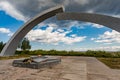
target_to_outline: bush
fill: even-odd
[[[23,54],[30,55],[51,55],[55,56],[53,55],[62,56],[84,56],[97,57],[101,57],[110,58],[108,57],[113,58],[120,58],[120,52],[111,52],[99,51],[95,51],[89,50],[85,52],[69,51],[63,51],[49,50],[50,51],[42,50],[35,50],[33,51],[16,51],[16,55],[17,54],[25,55]]]

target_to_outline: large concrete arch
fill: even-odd
[[[19,43],[28,32],[35,26],[46,19],[50,18],[50,17],[54,16],[58,13],[64,12],[63,11],[64,9],[62,5],[61,5],[54,7],[42,12],[43,13],[41,13],[34,17],[23,25],[24,26],[20,27],[10,39],[5,46],[1,52],[0,56],[10,56],[14,54],[17,47]]]
[[[7,43],[3,49],[0,55],[1,56],[10,56],[14,54],[17,47],[19,43],[28,32],[35,26],[39,23],[45,20],[46,19],[56,15],[58,20],[78,20],[82,21],[95,23],[103,25],[113,29],[119,32],[120,32],[120,18],[113,17],[105,15],[96,14],[90,13],[63,13],[63,6],[59,6],[52,8],[45,11],[41,13],[34,17],[23,25],[23,26],[19,28],[16,32]]]
[[[90,13],[77,13],[67,12],[69,13],[63,12],[65,13],[59,13],[56,15],[58,20],[78,20],[82,21],[95,23],[106,26],[107,27],[108,27],[117,31],[120,32],[120,18],[118,18],[110,16],[98,14]]]

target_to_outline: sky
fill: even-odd
[[[120,51],[120,33],[105,26],[88,22],[85,22],[73,20],[66,20],[58,21],[55,16],[54,16],[40,23],[31,30],[25,37],[28,38],[32,47],[32,50],[40,49],[47,50],[55,49],[56,50],[65,50],[70,51],[72,50],[77,51],[96,50],[115,51]],[[52,7],[59,5],[63,5],[65,8],[65,12],[79,12],[94,13],[112,16],[115,17],[120,18],[120,0],[0,0],[0,41],[2,41],[5,43],[9,40],[14,33],[25,23],[33,17],[43,11]]]

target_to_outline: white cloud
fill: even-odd
[[[82,26],[90,26],[96,28],[104,28],[104,26],[99,24],[87,22],[85,23],[83,23]]]
[[[114,15],[110,15],[114,17],[120,18],[120,14],[116,15],[115,13]]]
[[[12,36],[14,34],[9,30],[11,29],[4,28],[0,28],[0,33],[7,34],[8,36]]]
[[[80,5],[84,5],[89,3],[89,0],[64,0],[63,4],[66,6],[67,6],[72,3],[75,3],[76,5],[76,3]]]
[[[30,20],[30,18],[44,10],[48,9],[54,6],[59,5],[61,4],[65,6],[69,6],[69,4],[74,4],[72,3],[79,5],[84,5],[88,3],[90,1],[86,0],[57,0],[59,1],[55,0],[34,0],[36,1],[32,0],[0,0],[0,10],[3,10],[4,11],[9,15],[13,17],[18,20],[26,21],[26,18],[25,17],[29,18]]]
[[[92,39],[96,42],[103,43],[114,43],[112,42],[120,43],[120,33],[114,30],[110,31],[112,32],[108,31],[104,32],[105,33],[101,35],[100,34],[98,38],[97,38]]]
[[[89,0],[74,0],[75,2],[79,4],[84,5],[89,3]]]
[[[20,20],[25,21],[25,17],[17,10],[8,2],[6,1],[1,1],[0,4],[0,10],[5,11],[5,13],[18,20]]]
[[[95,38],[91,38],[91,40],[95,40]]]
[[[42,27],[46,25],[44,22],[42,22],[38,24],[37,27],[38,28]]]
[[[92,27],[99,28],[103,28],[104,26],[97,24],[91,23],[92,25]]]
[[[78,12],[82,11],[80,12],[87,12],[85,11],[92,13],[92,12],[105,14],[110,15],[119,15],[120,12],[119,7],[119,3],[120,1],[119,0],[113,1],[115,0],[109,0],[111,1],[105,0],[106,1],[102,0],[101,1],[99,0],[0,0],[1,9],[5,11],[6,13],[15,18],[19,20],[24,20],[24,17],[26,17],[30,18],[37,14],[46,9],[48,9],[59,4],[61,4],[65,6],[66,11]],[[115,9],[112,8],[116,7],[115,8]],[[12,13],[14,14],[11,14]]]
[[[10,33],[10,30],[5,28],[0,28],[0,33]]]
[[[71,21],[64,24],[65,27],[69,27],[70,28],[75,26],[76,27],[80,29],[84,29],[86,27],[83,27],[87,24],[85,23],[81,23],[78,21]]]
[[[64,32],[64,30],[63,29],[59,29],[56,31],[60,32]]]
[[[76,34],[72,34],[71,37],[76,37]]]
[[[15,33],[11,32],[7,35],[10,36],[11,36]]]
[[[65,24],[66,26],[71,28],[72,27],[74,26],[80,28],[80,29],[84,29],[86,25],[87,26],[90,26],[96,28],[103,28],[105,26],[97,24],[88,22],[81,23],[78,21],[72,21],[70,22],[69,22]]]
[[[109,51],[119,51],[120,50],[120,46],[103,46],[99,47],[89,48],[76,48],[72,50],[78,51],[82,51],[93,50],[98,51],[96,50]]]
[[[90,9],[85,12],[89,13],[94,13],[94,9]]]
[[[65,43],[66,44],[71,44],[76,42],[80,42],[85,40],[86,36],[76,37],[78,36],[73,37],[69,37],[65,35],[69,33],[72,31],[60,32],[58,30],[54,31],[53,32],[54,28],[52,27],[47,27],[47,29],[45,30],[38,29],[34,30],[32,30],[28,33],[26,37],[31,41],[41,42],[46,43],[54,44],[55,45],[60,43],[61,42]]]
[[[58,25],[54,23],[53,23],[46,24],[50,27],[58,28],[56,27],[58,27]]]
[[[38,24],[38,28],[40,28],[44,26],[47,26],[56,28],[60,27],[55,23],[47,23],[41,22],[43,23]]]
[[[120,46],[104,46],[96,48],[96,50],[100,50],[111,51],[119,51],[120,50]]]

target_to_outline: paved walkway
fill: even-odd
[[[15,67],[11,66],[11,64],[13,60],[1,60],[0,63],[0,80],[120,80],[120,70],[115,70],[111,69],[99,61],[95,58],[89,57],[62,57],[62,61],[61,64],[59,64],[51,68],[34,69],[24,68]]]
[[[101,62],[96,59],[97,58],[89,57],[82,57],[78,58],[77,56],[76,60],[81,61],[85,61],[87,64],[87,73],[88,77],[87,75],[88,79],[89,80],[120,80],[120,70],[111,69]]]

